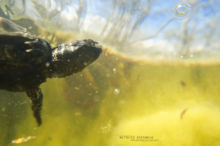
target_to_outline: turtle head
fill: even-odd
[[[51,76],[54,77],[54,76],[59,77],[64,77],[80,71],[96,60],[98,58],[102,51],[101,46],[96,42],[90,39],[86,40],[79,40],[65,44],[62,44],[54,48],[53,49],[52,54],[51,69]]]

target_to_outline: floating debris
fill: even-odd
[[[20,144],[25,142],[29,142],[27,141],[37,138],[34,136],[28,136],[26,137],[22,137],[11,141],[11,143],[16,144]]]
[[[29,53],[33,51],[33,49],[29,49],[25,50],[27,53]]]
[[[180,80],[180,85],[183,87],[187,86],[186,85],[186,83],[182,80],[181,82]]]
[[[185,108],[181,113],[180,115],[180,119],[183,119],[183,117],[187,111],[189,109]]]

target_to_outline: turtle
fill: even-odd
[[[67,43],[62,43],[56,47],[52,47],[47,41],[38,37],[31,35],[26,35],[19,33],[9,33],[7,34],[0,34],[0,89],[6,90],[14,92],[25,92],[31,101],[31,107],[38,126],[42,125],[41,111],[42,107],[43,95],[40,86],[43,82],[46,82],[46,79],[55,77],[62,78],[73,74],[82,71],[86,67],[97,59],[100,55],[102,51],[102,46],[97,42],[90,39],[81,40],[77,40]],[[7,22],[13,23],[9,20]]]

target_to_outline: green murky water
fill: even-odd
[[[13,1],[1,0],[0,5],[0,15],[6,18],[12,18],[14,22],[23,27],[11,26],[22,32],[24,26],[27,31],[44,39],[54,46],[58,44],[78,39],[91,38],[113,47],[105,48],[99,59],[81,72],[65,78],[57,78],[49,79],[41,85],[44,96],[42,114],[43,124],[38,128],[32,113],[29,99],[25,93],[17,93],[0,90],[0,146],[12,146],[16,145],[25,146],[181,146],[220,146],[220,139],[220,62],[214,61],[219,59],[217,21],[217,14],[218,8],[214,1],[170,1],[166,1],[162,5],[160,1],[145,1],[138,0],[130,1],[102,1],[102,2],[82,0],[76,1],[39,1],[31,0]],[[129,56],[139,58],[148,58],[149,60],[137,60],[124,57]],[[111,51],[115,49],[126,56]],[[169,61],[163,61],[164,57]]]
[[[48,146],[71,146],[75,145],[84,146],[125,146],[156,145],[160,146],[175,145],[181,144],[182,145],[219,145],[220,130],[218,124],[220,120],[220,101],[219,97],[220,93],[220,65],[217,63],[204,64],[194,63],[154,63],[129,60],[107,51],[105,51],[98,60],[82,72],[63,79],[50,79],[41,86],[44,94],[44,99],[42,115],[43,121],[42,126],[37,127],[30,108],[28,97],[23,93],[13,93],[1,90],[0,95],[0,145],[5,146],[12,146],[15,141],[19,142],[20,138],[24,138],[29,139],[18,144],[24,146],[37,146],[41,145]]]

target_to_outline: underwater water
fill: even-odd
[[[34,145],[56,146],[65,145],[69,146],[74,145],[89,146],[120,146],[159,145],[163,146],[180,144],[183,145],[219,145],[220,127],[219,128],[220,112],[220,102],[219,98],[220,92],[220,63],[207,64],[161,63],[139,62],[126,59],[111,53],[105,52],[97,61],[82,72],[63,79],[50,79],[41,86],[44,94],[43,110],[42,111],[43,124],[38,128],[31,112],[29,101],[25,93],[13,93],[2,91],[0,95],[1,105],[0,115],[1,124],[0,145],[13,145],[11,141],[23,137],[33,136],[29,141],[21,143],[20,145]]]
[[[218,22],[216,17],[212,16],[213,11],[217,11],[214,5],[211,10],[207,8],[216,1],[191,1],[187,4],[185,0],[174,4],[175,20],[174,24],[178,23],[185,24],[180,28],[168,25],[174,18],[168,18],[167,22],[160,20],[161,27],[154,24],[155,20],[148,20],[160,30],[151,33],[159,38],[152,40],[152,35],[147,36],[143,35],[142,27],[136,24],[144,23],[145,15],[132,19],[133,4],[140,9],[135,15],[148,14],[149,7],[138,7],[143,4],[151,5],[151,1],[130,1],[134,3],[123,1],[102,2],[114,8],[109,10],[109,15],[105,14],[108,9],[104,7],[98,10],[103,12],[103,17],[107,17],[107,22],[103,23],[103,27],[100,31],[98,26],[86,25],[89,20],[84,16],[91,13],[89,8],[93,1],[79,0],[77,17],[72,15],[73,20],[79,20],[71,26],[72,21],[64,21],[70,23],[64,27],[72,31],[57,29],[59,17],[50,17],[49,12],[55,13],[52,8],[59,7],[52,2],[47,1],[51,7],[45,16],[39,14],[30,19],[27,15],[20,17],[9,15],[15,23],[26,28],[32,33],[46,40],[53,46],[65,42],[78,39],[93,38],[103,44],[103,51],[100,57],[92,64],[80,72],[64,78],[55,78],[49,79],[41,85],[44,96],[42,114],[42,125],[38,127],[31,110],[29,98],[25,94],[0,90],[0,146],[11,146],[15,145],[28,146],[101,146],[187,146],[220,146],[220,80],[219,44],[217,40],[219,36],[219,31],[216,27]],[[187,20],[196,15],[197,10],[190,8],[205,4],[206,15],[210,17],[209,30],[191,34],[194,22],[200,20],[200,14],[196,20]],[[13,8],[22,16],[26,13],[19,11],[19,7],[27,13],[29,9],[27,0],[15,3]],[[198,39],[210,38],[207,43],[196,45],[198,36],[204,36]],[[172,33],[168,33],[173,27],[177,30],[174,37]],[[158,19],[165,15],[149,15],[153,18]],[[33,1],[35,10],[39,7],[37,1]],[[1,8],[5,11],[5,2],[1,2]],[[66,11],[61,15],[69,18]],[[100,18],[94,17],[98,25]],[[67,9],[69,13],[74,13],[71,9]],[[38,18],[46,17],[42,22]],[[77,28],[81,24],[86,28]],[[204,28],[202,22],[200,30]],[[126,28],[124,31],[119,28]],[[164,31],[164,27],[169,28]],[[213,37],[209,37],[211,32]],[[69,5],[68,1],[64,1]]]

